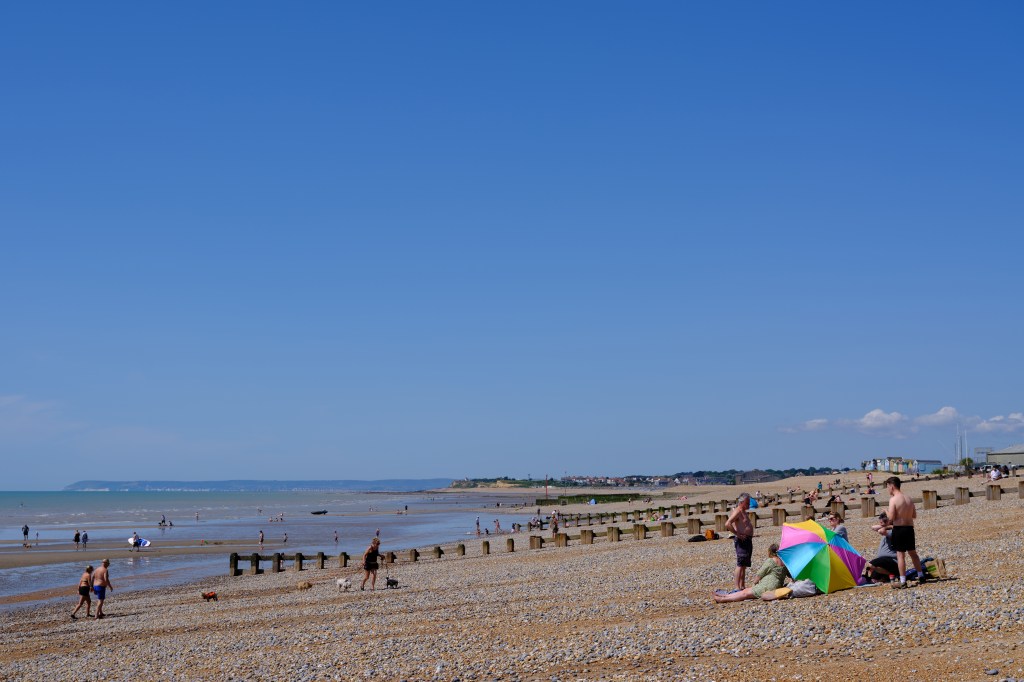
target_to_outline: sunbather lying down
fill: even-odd
[[[769,547],[769,557],[762,565],[755,576],[757,581],[753,587],[730,593],[723,593],[716,591],[712,596],[716,603],[733,602],[752,599],[760,599],[766,601],[777,599],[776,590],[782,587],[788,576],[787,570],[778,555],[779,545],[775,543]]]

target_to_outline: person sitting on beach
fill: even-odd
[[[831,530],[849,543],[849,541],[847,529],[843,523],[843,518],[841,514],[837,512],[833,512],[829,514],[828,520],[828,524]]]
[[[371,591],[375,590],[375,584],[378,567],[378,561],[381,556],[379,549],[380,545],[380,541],[378,537],[374,537],[370,545],[363,555],[363,569],[365,573],[360,589],[365,591],[365,585],[368,579],[372,578],[371,585]]]
[[[78,617],[76,615],[82,605],[86,605],[87,609],[86,617],[91,617],[91,594],[93,586],[93,576],[92,574],[94,569],[92,565],[88,565],[80,578],[78,589],[79,601],[77,605],[71,614],[71,619],[74,620]]]
[[[769,558],[764,562],[755,575],[757,581],[753,587],[747,588],[729,593],[717,591],[712,594],[713,600],[717,603],[724,603],[755,599],[769,601],[777,599],[776,590],[782,587],[789,574],[778,553],[779,547],[778,543],[773,543],[769,548]]]
[[[881,536],[876,557],[865,564],[863,574],[865,578],[875,583],[890,582],[893,576],[899,574],[897,555],[891,544],[891,531],[889,527],[887,512],[883,511],[878,515],[879,523],[872,526],[872,530],[876,532]]]

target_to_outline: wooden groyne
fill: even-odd
[[[491,555],[491,543],[504,539],[505,553],[515,552],[517,543],[531,550],[541,550],[548,546],[567,547],[572,543],[593,544],[599,537],[608,542],[620,542],[625,537],[641,542],[653,534],[668,538],[684,533],[688,536],[699,536],[708,528],[723,533],[729,512],[735,505],[735,500],[716,500],[646,508],[642,510],[565,515],[560,518],[560,528],[579,528],[578,535],[562,531],[547,537],[526,532],[481,537],[481,556]],[[303,553],[262,555],[256,552],[251,554],[232,553],[229,557],[229,575],[258,574],[269,571],[274,573],[349,566],[351,558],[347,552],[331,555],[321,552],[307,557]],[[829,505],[805,505],[793,500],[795,494],[789,494],[790,503],[779,502],[748,510],[747,515],[755,529],[762,521],[776,527],[795,520],[812,519],[831,511],[845,512],[858,509],[862,518],[874,517],[882,508],[873,495],[861,495],[859,502],[836,501]],[[969,504],[974,497],[996,502],[1015,491],[1024,500],[1024,480],[1014,482],[1002,479],[974,490],[966,486],[956,486],[952,495],[940,495],[933,489],[923,489],[920,496],[912,499],[926,511],[943,506]],[[462,557],[466,556],[466,543],[436,546],[425,553],[436,561],[448,556]],[[395,565],[403,555],[407,562],[419,562],[424,554],[418,548],[398,551],[389,551],[383,554],[384,563]],[[539,531],[550,528],[548,520],[541,520]],[[249,564],[243,572],[241,565],[245,563]]]

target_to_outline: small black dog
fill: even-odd
[[[399,584],[397,579],[386,577],[386,588],[391,589],[397,589]]]

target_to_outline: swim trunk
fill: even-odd
[[[747,538],[742,540],[738,537],[734,537],[734,545],[736,553],[738,567],[750,567],[753,549],[752,542],[752,538]]]
[[[890,541],[894,551],[901,552],[916,551],[915,538],[914,526],[894,526],[892,530]]]
[[[83,585],[78,587],[78,591],[79,595],[85,597],[90,597],[90,589],[88,585]]]
[[[98,600],[104,600],[105,598],[106,586],[93,586],[93,590]]]

